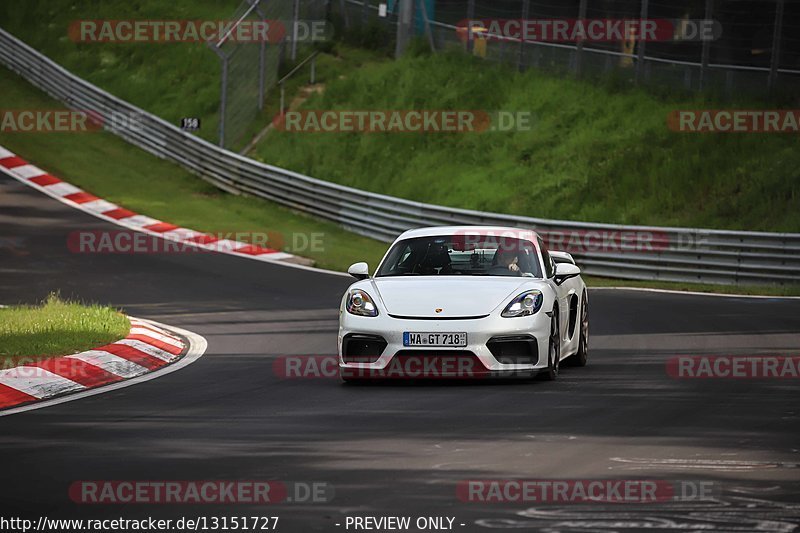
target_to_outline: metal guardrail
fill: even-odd
[[[236,194],[244,193],[270,200],[308,214],[330,220],[353,232],[388,242],[406,229],[425,226],[463,224],[516,226],[553,234],[567,242],[579,241],[578,246],[565,246],[587,274],[619,278],[716,283],[800,283],[800,234],[630,226],[550,220],[445,207],[406,200],[338,185],[258,162],[221,148],[186,132],[104,91],[71,73],[4,30],[0,29],[0,62],[70,108],[96,112],[105,117],[139,115],[135,124],[119,124],[110,130],[127,141],[159,157],[173,161],[220,188]],[[650,248],[642,252],[616,249],[624,232],[649,238]],[[604,240],[612,246],[602,246]]]

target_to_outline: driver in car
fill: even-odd
[[[502,249],[498,249],[493,260],[493,265],[490,270],[491,275],[519,276],[521,274],[519,266],[519,258],[516,253],[509,251],[503,251]]]

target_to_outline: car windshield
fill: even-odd
[[[377,277],[416,275],[469,275],[492,276],[520,276],[541,278],[541,271],[535,246],[530,241],[515,238],[473,235],[447,235],[412,238],[399,241],[392,247],[377,273]]]

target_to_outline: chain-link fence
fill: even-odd
[[[491,61],[507,63],[522,69],[531,67],[586,76],[614,74],[630,81],[692,91],[708,90],[727,95],[748,94],[759,97],[770,93],[795,94],[800,86],[800,0],[408,0],[328,0],[347,31],[367,27],[383,30],[387,40],[404,33],[396,30],[404,3],[409,2],[414,15],[407,31],[428,41],[434,50],[457,47]],[[670,35],[651,40],[634,38],[566,41],[527,38],[526,34],[509,35],[492,31],[490,21],[564,21],[572,25],[577,20],[647,20],[671,27]],[[712,22],[716,30],[714,39],[701,39],[691,33],[706,21]],[[474,24],[484,27],[465,32]]]
[[[218,145],[227,149],[241,141],[249,129],[252,122],[263,108],[265,95],[278,83],[280,66],[288,59],[293,61],[297,58],[298,50],[302,49],[304,37],[300,33],[298,21],[324,21],[328,16],[329,3],[325,0],[244,0],[230,18],[230,25],[227,32],[207,45],[220,57],[220,96]],[[269,30],[264,36],[247,39],[235,39],[237,28],[244,24],[264,21],[269,24]]]

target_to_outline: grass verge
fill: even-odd
[[[585,282],[589,288],[612,287],[639,288],[659,289],[683,292],[703,292],[719,294],[742,295],[757,295],[781,297],[792,296],[800,296],[800,285],[771,286],[767,285],[725,285],[679,282],[639,280],[627,280],[607,278],[592,276],[583,276]]]
[[[61,300],[57,294],[52,294],[38,306],[16,306],[0,308],[0,363],[11,362],[11,358],[28,357],[51,357],[76,353],[98,347],[124,338],[130,330],[130,324],[126,317],[112,308],[96,305],[87,305]]]
[[[757,109],[776,105],[763,102],[716,102],[703,96],[659,96],[612,80],[598,81],[564,79],[532,69],[522,73],[453,51],[432,55],[408,55],[400,61],[375,61],[328,82],[323,93],[313,95],[300,108],[308,110],[497,110],[532,113],[533,128],[529,131],[446,133],[421,133],[298,132],[273,130],[255,147],[254,156],[271,164],[349,186],[435,204],[546,218],[628,224],[800,232],[800,173],[800,155],[795,134],[724,134],[671,132],[666,123],[671,112],[683,109],[736,108]]]

